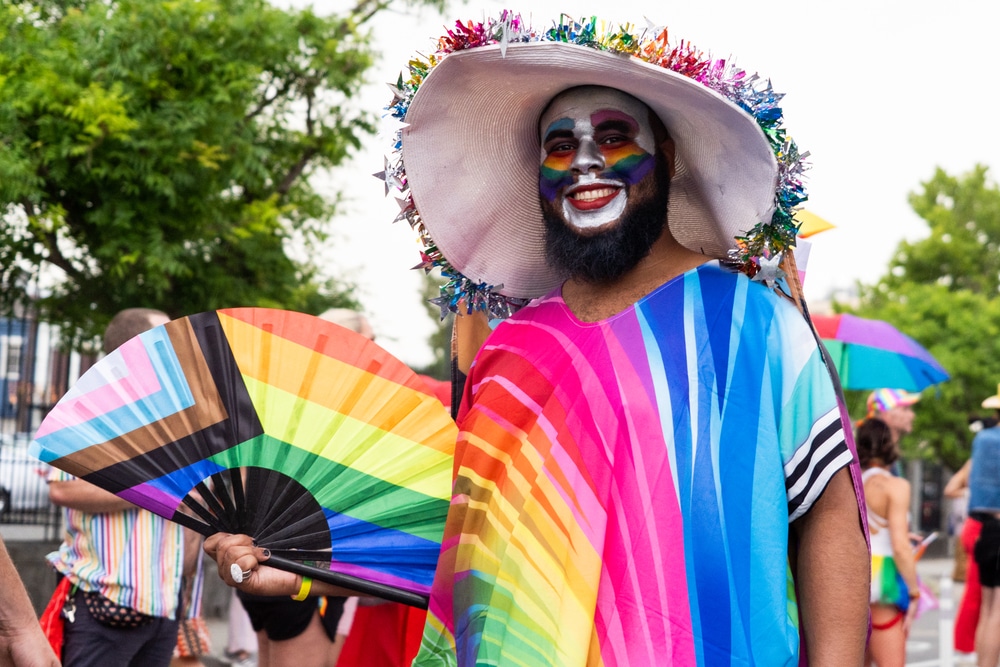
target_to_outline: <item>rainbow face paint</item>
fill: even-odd
[[[624,211],[628,198],[628,189],[652,172],[655,164],[655,141],[645,105],[628,95],[609,88],[585,87],[570,90],[556,97],[540,121],[542,147],[539,184],[541,196],[561,209],[568,224],[579,229],[596,229],[616,221]]]

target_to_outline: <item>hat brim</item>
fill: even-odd
[[[435,66],[419,88],[406,113],[402,139],[408,185],[420,216],[439,248],[452,265],[473,281],[504,286],[496,291],[507,296],[529,299],[546,294],[566,278],[549,267],[544,250],[544,225],[538,198],[538,171],[540,160],[539,117],[550,100],[565,89],[586,85],[607,86],[628,93],[648,105],[661,119],[676,143],[677,173],[672,181],[668,219],[672,235],[686,247],[714,258],[725,257],[737,237],[761,222],[769,222],[774,209],[778,167],[770,145],[754,118],[718,93],[682,75],[633,57],[560,42],[507,44],[505,55],[498,44],[451,53]]]
[[[983,408],[996,409],[1000,409],[1000,396],[991,396],[984,400],[981,405]]]

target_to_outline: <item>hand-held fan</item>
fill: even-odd
[[[437,559],[449,502],[456,428],[446,409],[410,369],[360,334],[312,316],[273,309],[245,308],[202,313],[173,321],[132,338],[87,371],[42,421],[32,446],[36,457],[159,515],[207,535],[222,532],[247,534],[272,553],[270,564],[365,593],[416,606],[425,606]]]

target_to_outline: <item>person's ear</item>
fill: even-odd
[[[667,136],[659,145],[659,149],[667,161],[669,168],[669,175],[671,179],[675,176],[675,159],[676,147],[671,137]]]

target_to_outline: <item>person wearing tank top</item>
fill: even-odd
[[[910,540],[908,507],[910,503],[910,484],[906,479],[894,476],[889,469],[899,457],[897,441],[889,425],[881,419],[873,417],[865,420],[857,429],[855,438],[861,467],[866,500],[872,559],[871,586],[871,609],[872,631],[866,656],[866,665],[874,663],[881,667],[902,667],[905,662],[905,642],[918,606],[919,590],[913,549]]]

